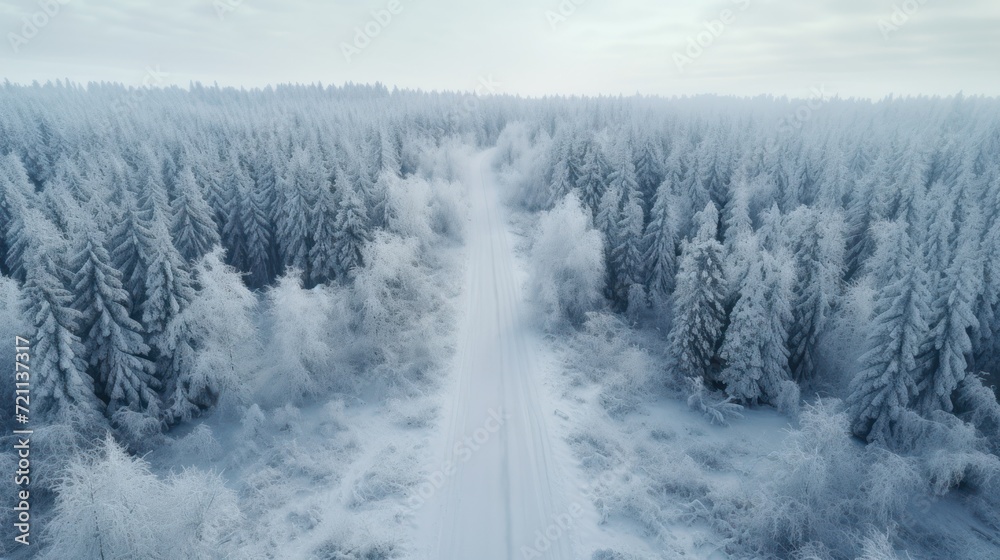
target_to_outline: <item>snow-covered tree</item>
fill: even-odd
[[[588,208],[584,208],[578,198],[572,192],[540,219],[538,232],[531,251],[531,290],[542,307],[546,322],[550,325],[557,325],[564,320],[576,325],[582,324],[586,313],[599,307],[604,279],[603,241],[600,233],[593,229]]]
[[[840,292],[840,283],[843,275],[845,250],[843,218],[838,212],[808,209],[801,207],[787,216],[786,235],[791,241],[797,273],[793,289],[792,310],[792,323],[789,330],[790,366],[794,378],[799,381],[813,377],[817,368],[817,352],[820,339],[833,315],[833,309]]]
[[[586,144],[581,168],[575,184],[579,192],[579,196],[583,204],[595,218],[599,210],[601,201],[607,188],[608,164],[602,148],[598,143],[591,141]],[[569,171],[567,170],[567,181],[572,181],[572,177],[568,176]]]
[[[642,244],[643,220],[643,211],[636,190],[626,201],[619,217],[616,232],[616,245],[612,248],[611,261],[615,270],[613,292],[619,306],[635,313],[645,305],[643,278]]]
[[[150,350],[143,339],[141,325],[129,316],[129,294],[122,286],[120,274],[111,264],[111,259],[99,234],[88,228],[81,232],[80,242],[72,261],[72,268],[76,272],[73,283],[74,307],[80,314],[80,332],[86,335],[87,355],[94,377],[98,382],[98,394],[106,401],[108,414],[114,414],[120,407],[127,407],[156,416],[160,410],[157,393],[158,382],[153,376],[153,365],[146,357]]]
[[[29,197],[34,192],[20,159],[15,153],[0,157],[0,273],[10,274],[15,270],[14,276],[24,281],[24,272],[21,264],[24,245],[15,249],[15,237],[23,234],[24,224],[24,212],[27,207]]]
[[[270,219],[271,212],[270,199],[273,193],[267,191],[261,184],[252,184],[246,194],[246,198],[240,206],[241,211],[240,222],[243,232],[243,249],[245,253],[244,263],[246,274],[245,281],[251,288],[259,289],[273,281],[276,273],[274,269],[275,258],[274,239],[274,227]]]
[[[192,469],[186,470],[162,481],[152,473],[146,460],[132,456],[109,436],[92,451],[71,459],[57,485],[54,515],[49,526],[48,541],[43,553],[45,559],[86,558],[121,560],[140,558],[204,558],[237,554],[231,548],[232,533],[238,527],[241,517],[235,493],[227,488],[220,477]],[[187,510],[186,515],[176,515],[179,510]]]
[[[197,290],[190,304],[170,321],[161,337],[164,342],[163,353],[171,359],[170,369],[176,373],[166,388],[166,403],[165,418],[170,422],[188,419],[215,404],[225,390],[238,394],[246,390],[247,372],[252,368],[247,358],[252,358],[256,331],[252,314],[256,306],[256,299],[243,283],[238,272],[225,264],[221,248],[216,248],[196,262],[193,270],[194,284]]]
[[[189,262],[196,260],[205,254],[221,241],[212,216],[212,211],[202,195],[197,184],[193,173],[189,167],[185,167],[178,174],[174,182],[175,197],[171,203],[171,232],[175,246],[182,256]]]
[[[678,262],[677,249],[679,222],[679,202],[672,192],[670,183],[664,182],[657,188],[649,222],[646,226],[643,239],[646,289],[653,303],[664,303],[673,291]]]
[[[312,231],[314,242],[309,251],[310,272],[308,283],[310,287],[335,279],[338,271],[337,248],[337,220],[338,208],[337,199],[330,184],[325,184],[319,191],[312,219],[313,224]]]
[[[150,256],[144,280],[144,298],[140,304],[141,322],[144,331],[151,337],[153,346],[158,347],[157,335],[162,332],[168,322],[186,306],[193,296],[189,273],[180,254],[172,244],[165,224],[159,219],[151,224],[150,241],[154,244],[147,249]]]
[[[700,227],[694,239],[683,243],[680,265],[675,283],[674,302],[674,322],[670,335],[670,348],[681,374],[688,377],[714,378],[712,370],[726,317],[725,302],[725,280],[723,270],[723,247],[717,239],[718,212],[714,204],[708,203],[704,210],[695,217]]]
[[[929,339],[932,346],[928,351],[925,370],[917,381],[918,399],[918,409],[926,415],[938,409],[950,413],[953,409],[952,396],[968,373],[969,362],[972,357],[972,336],[979,323],[974,310],[983,284],[983,271],[979,239],[978,210],[969,210],[966,230],[959,243],[956,255],[938,283],[932,304]]]
[[[290,268],[266,294],[267,331],[268,347],[273,349],[272,364],[266,367],[257,392],[264,400],[263,404],[276,405],[313,394],[324,380],[321,376],[329,373],[336,367],[331,361],[335,343],[327,325],[333,319],[334,311],[331,299],[326,296],[325,287],[303,289],[301,272]]]
[[[334,250],[339,272],[338,276],[347,276],[353,274],[354,269],[363,264],[363,247],[371,239],[366,208],[360,195],[351,186],[345,186],[340,192],[341,196],[336,218]]]
[[[790,379],[788,363],[788,327],[792,319],[790,299],[793,265],[790,261],[761,250],[751,263],[740,286],[738,300],[730,315],[730,320],[719,354],[726,364],[719,379],[725,384],[728,395],[742,402],[756,403],[762,401],[779,405]]]
[[[879,265],[876,271],[877,296],[865,352],[860,359],[861,369],[851,381],[850,394],[846,402],[852,419],[852,428],[855,434],[870,441],[891,442],[896,436],[900,420],[916,394],[918,377],[921,371],[921,356],[925,353],[928,327],[930,293],[922,263],[922,256],[907,232],[905,223],[880,223],[876,231],[879,238],[878,250],[874,258]]]
[[[65,274],[51,255],[42,250],[30,257],[30,265],[26,267],[27,274],[22,293],[24,314],[33,330],[31,337],[31,371],[44,373],[33,377],[33,398],[39,405],[36,412],[54,422],[80,415],[98,417],[102,406],[95,395],[94,382],[88,373],[85,360],[86,350],[78,335],[83,317],[73,306],[73,293],[65,288],[61,279]]]
[[[549,207],[554,206],[568,194],[574,187],[570,174],[569,165],[567,161],[560,159],[556,162],[552,172],[552,180],[548,187],[549,194],[546,202]]]
[[[698,192],[708,196],[718,207],[725,207],[729,194],[729,171],[728,154],[724,142],[729,141],[719,133],[707,135],[698,146],[696,173],[695,178],[698,185]]]
[[[150,248],[156,245],[152,232],[146,221],[142,219],[134,198],[130,193],[125,193],[121,208],[121,215],[110,233],[108,244],[113,266],[121,273],[123,287],[128,291],[131,304],[130,312],[137,312],[145,296],[146,275],[149,268],[151,259]]]
[[[293,156],[284,174],[279,179],[277,185],[277,194],[273,210],[277,245],[281,261],[281,266],[308,270],[308,252],[312,241],[309,229],[311,210],[315,202],[315,196],[310,179],[313,174],[311,157],[305,150],[299,149]],[[363,204],[358,198],[358,205]]]
[[[638,188],[644,202],[643,210],[649,210],[653,203],[656,192],[663,181],[665,176],[664,163],[664,158],[661,145],[654,139],[653,134],[648,132],[642,134],[634,146],[633,157]]]

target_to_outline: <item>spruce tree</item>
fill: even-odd
[[[80,314],[80,332],[85,334],[88,360],[98,384],[98,394],[106,402],[108,415],[113,415],[121,406],[147,412],[154,416],[158,413],[157,382],[153,375],[152,363],[146,359],[150,349],[143,340],[141,325],[129,316],[129,294],[122,286],[119,271],[111,265],[111,258],[97,232],[87,228],[81,232],[79,245],[72,260],[72,267],[76,272],[73,283],[74,300],[72,305]]]
[[[221,241],[212,216],[212,211],[199,190],[193,173],[189,167],[183,167],[174,181],[175,195],[171,205],[171,233],[175,246],[186,261],[192,262],[200,258]]]
[[[794,379],[800,381],[814,377],[817,369],[817,354],[820,338],[825,332],[834,310],[834,306],[840,292],[840,284],[843,273],[845,248],[843,218],[839,213],[832,211],[821,211],[800,207],[789,216],[785,235],[791,240],[797,274],[793,289],[792,312],[792,323],[790,329],[790,355],[789,362]]]
[[[974,310],[983,286],[983,269],[981,257],[978,221],[978,210],[970,209],[967,213],[968,221],[964,226],[965,230],[960,238],[956,255],[938,283],[935,297],[931,307],[932,318],[929,339],[931,347],[928,351],[925,369],[918,381],[918,410],[924,414],[929,414],[936,410],[953,411],[952,396],[968,373],[969,361],[972,356],[972,336],[980,324]]]
[[[723,272],[723,247],[717,239],[718,213],[713,203],[709,203],[695,218],[700,227],[695,238],[683,244],[680,265],[675,283],[674,302],[674,322],[669,336],[671,352],[682,376],[713,379],[712,370],[726,317],[725,304],[725,280]]]
[[[763,401],[778,405],[784,385],[790,378],[788,363],[788,327],[791,321],[790,289],[791,285],[790,265],[783,260],[765,251],[759,251],[756,258],[751,261],[746,275],[741,284],[737,302],[730,315],[730,320],[719,354],[726,364],[719,379],[726,384],[726,393],[737,400],[752,403]]]
[[[87,354],[79,336],[82,314],[73,307],[73,293],[65,288],[61,279],[64,275],[50,252],[43,249],[30,259],[31,265],[26,267],[26,278],[22,292],[24,313],[33,330],[31,337],[31,369],[43,374],[33,377],[34,401],[39,403],[37,412],[52,422],[64,421],[80,415],[98,417],[102,406],[95,394],[94,381],[88,373],[85,358]]]
[[[608,164],[601,148],[596,142],[590,141],[586,145],[580,172],[575,184],[579,192],[579,196],[585,207],[590,211],[592,216],[596,217],[599,211],[601,201],[607,189]],[[567,168],[567,181],[572,181]]]
[[[336,196],[328,182],[320,191],[312,218],[313,224],[312,229],[314,241],[309,253],[310,273],[308,280],[308,288],[335,279],[338,270],[337,247],[338,206]]]
[[[897,428],[904,412],[910,405],[917,392],[917,379],[921,371],[921,357],[927,350],[928,323],[930,294],[922,261],[922,256],[907,232],[905,223],[881,223],[876,230],[880,239],[874,261],[879,264],[876,270],[877,297],[864,353],[859,360],[861,369],[851,381],[849,395],[846,402],[852,421],[852,429],[855,434],[870,441],[892,442],[897,435]]]
[[[643,287],[642,237],[643,221],[643,212],[636,190],[626,201],[618,220],[616,231],[617,244],[612,248],[612,265],[615,270],[614,300],[620,308],[629,310],[634,313],[644,304],[641,292],[635,291]]]
[[[239,391],[245,381],[240,358],[248,352],[256,334],[252,314],[257,300],[243,283],[238,272],[223,263],[221,248],[216,248],[194,264],[193,275],[198,289],[191,303],[169,322],[161,338],[165,341],[164,354],[171,359],[169,369],[177,374],[167,380],[165,389],[166,409],[163,417],[170,423],[187,420],[214,405],[224,390]]]
[[[368,225],[367,212],[361,197],[352,187],[346,186],[342,191],[336,218],[336,232],[334,242],[334,251],[337,262],[338,277],[346,277],[353,274],[354,270],[363,264],[363,246],[371,240],[371,236]]]
[[[678,213],[679,207],[677,199],[671,191],[671,185],[664,181],[657,190],[649,222],[646,227],[643,239],[644,259],[646,268],[645,285],[650,298],[655,302],[665,302],[674,289],[674,282],[677,271],[677,245],[679,221]]]
[[[311,243],[311,233],[309,229],[311,209],[315,201],[310,190],[310,156],[305,150],[299,149],[295,153],[286,170],[278,182],[274,211],[275,232],[279,258],[281,267],[295,268],[306,271],[308,267],[308,253]],[[358,204],[363,204],[363,199],[358,198]]]
[[[136,313],[145,297],[145,281],[150,263],[149,248],[154,245],[153,235],[148,225],[141,217],[132,193],[124,192],[119,218],[113,228],[108,241],[111,248],[112,265],[121,273],[123,286],[128,292],[133,306],[132,311]]]

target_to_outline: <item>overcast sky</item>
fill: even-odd
[[[250,86],[289,82],[382,82],[390,86],[523,94],[761,94],[807,96],[817,86],[842,97],[881,97],[887,94],[1000,94],[1000,3],[996,0],[728,0],[695,3],[669,0],[179,0],[0,0],[0,77],[19,82],[65,78],[75,81],[115,81],[131,85],[209,83]],[[40,6],[49,1],[59,12],[47,17]],[[384,10],[381,24],[372,15]]]

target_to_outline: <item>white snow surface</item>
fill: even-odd
[[[572,529],[584,512],[581,501],[570,501],[565,445],[551,434],[547,421],[554,411],[543,392],[538,341],[531,326],[515,267],[514,256],[495,181],[489,167],[492,149],[473,157],[464,176],[470,202],[470,219],[467,237],[468,261],[453,376],[447,394],[428,484],[424,484],[417,531],[427,558],[484,560],[522,558],[572,559]]]

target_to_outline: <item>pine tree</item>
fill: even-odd
[[[977,306],[979,323],[977,340],[975,346],[975,365],[978,370],[1000,375],[1000,219],[994,215],[993,221],[986,226],[982,239],[983,285],[979,302]],[[1000,195],[1000,182],[993,187]]]
[[[306,271],[308,267],[308,253],[311,243],[311,237],[309,228],[311,208],[314,203],[314,198],[309,190],[310,160],[308,153],[301,149],[296,151],[285,172],[278,182],[274,213],[275,233],[281,267],[295,268]],[[357,204],[363,204],[363,200],[359,199]]]
[[[137,311],[145,297],[145,282],[151,257],[147,249],[154,245],[153,235],[148,226],[141,218],[133,196],[127,192],[123,195],[120,217],[111,232],[109,242],[113,267],[121,272],[123,286],[128,292],[133,306],[132,311]]]
[[[879,219],[883,217],[878,215],[875,203],[876,187],[879,177],[873,173],[860,179],[857,184],[848,204],[846,212],[847,221],[846,228],[847,246],[845,280],[850,280],[860,275],[866,262],[875,251],[875,240],[871,230],[872,225]]]
[[[224,219],[221,234],[222,243],[225,248],[228,263],[238,269],[245,271],[249,269],[249,250],[247,246],[248,237],[244,220],[248,215],[252,216],[252,212],[246,210],[250,202],[252,183],[249,175],[239,163],[235,163],[230,170],[225,180],[225,190],[226,196],[223,202]]]
[[[708,203],[705,209],[696,216],[699,229],[695,238],[683,244],[680,266],[675,283],[674,302],[674,323],[669,337],[671,350],[681,374],[688,377],[712,378],[712,366],[721,337],[725,318],[725,279],[723,273],[723,248],[717,239],[718,213],[713,203]]]
[[[153,375],[152,363],[145,358],[150,349],[143,340],[140,324],[129,317],[128,304],[129,293],[122,287],[119,272],[110,263],[111,259],[98,234],[88,228],[81,234],[81,242],[72,261],[72,267],[76,272],[73,283],[75,298],[72,305],[80,314],[80,332],[86,333],[87,355],[95,377],[100,384],[98,394],[106,401],[108,414],[113,415],[121,406],[147,412],[154,416],[158,413],[157,382]]]
[[[139,160],[136,171],[130,184],[133,188],[138,187],[136,194],[138,208],[143,219],[150,223],[158,215],[167,215],[169,208],[166,189],[162,176],[162,165],[150,151],[148,147],[142,150],[143,154]]]
[[[11,277],[23,282],[27,276],[27,269],[31,264],[32,255],[36,252],[42,250],[53,251],[60,255],[65,250],[67,241],[62,232],[40,211],[34,208],[23,207],[15,216],[10,225],[11,234],[7,257],[7,265],[11,272]],[[63,267],[57,267],[57,270],[64,271]],[[68,279],[64,276],[62,280]]]
[[[671,191],[671,185],[664,181],[657,190],[649,222],[646,227],[643,242],[645,250],[644,257],[646,268],[646,288],[651,299],[655,302],[665,302],[674,289],[674,281],[677,271],[677,245],[679,222],[678,212],[679,208],[678,200]]]
[[[34,330],[31,339],[31,369],[44,374],[33,377],[34,400],[39,403],[37,412],[52,422],[65,421],[80,415],[96,417],[100,415],[101,404],[95,395],[93,379],[88,375],[85,361],[86,351],[77,333],[80,327],[81,315],[73,306],[73,294],[65,288],[60,278],[64,275],[48,251],[41,249],[26,268],[26,278],[22,292],[24,313]]]
[[[902,165],[896,177],[886,193],[889,197],[889,211],[887,215],[889,219],[900,219],[914,227],[921,227],[923,199],[927,190],[928,164],[926,154],[919,150],[908,150],[904,149],[897,153],[905,154],[906,161]]]
[[[664,158],[661,147],[654,140],[651,134],[643,134],[635,146],[635,151],[633,156],[638,187],[642,197],[644,211],[649,211],[653,205],[658,188],[664,180],[665,174],[663,162]]]
[[[696,173],[696,180],[700,187],[701,192],[705,193],[718,207],[725,207],[729,196],[728,162],[724,159],[729,156],[723,153],[723,147],[719,144],[720,137],[717,133],[708,135],[701,143],[698,148],[698,153]]]
[[[372,188],[371,199],[369,206],[370,227],[373,229],[386,228],[390,220],[389,196],[391,185],[398,177],[388,170],[383,170],[378,173],[377,178]],[[329,181],[324,179],[316,190],[317,196],[325,190],[330,188]]]
[[[241,378],[239,358],[247,352],[255,334],[252,312],[257,300],[244,285],[238,272],[223,263],[221,248],[217,248],[195,263],[193,273],[198,289],[191,303],[170,321],[161,338],[165,341],[164,354],[171,359],[170,370],[177,373],[168,380],[165,393],[166,401],[165,419],[171,423],[188,419],[214,405],[224,390],[238,390],[245,381]]]
[[[245,278],[247,285],[254,289],[259,289],[271,283],[276,277],[274,264],[275,260],[274,234],[271,220],[270,193],[259,184],[252,184],[249,189],[247,197],[240,206],[241,213],[240,220],[244,237],[245,265],[247,274]]]
[[[212,210],[212,217],[216,224],[217,231],[222,231],[225,225],[227,217],[227,210],[231,194],[227,190],[229,183],[228,178],[239,165],[238,157],[234,152],[220,156],[215,149],[200,154],[202,161],[197,165],[192,165],[192,170],[196,177],[197,184],[202,185],[204,198]]]
[[[200,192],[193,173],[189,167],[184,167],[178,174],[174,182],[175,196],[171,204],[171,233],[175,246],[186,261],[192,262],[198,259],[220,243],[220,238],[212,217],[212,211]]]
[[[365,244],[372,239],[368,227],[366,209],[360,195],[351,186],[346,186],[342,191],[336,218],[334,250],[338,267],[338,277],[345,277],[353,274],[354,269],[363,264],[363,254],[362,250]]]
[[[553,207],[569,193],[575,186],[571,183],[569,168],[567,162],[563,160],[558,160],[552,172],[552,180],[549,186],[549,193],[547,201],[547,207]]]
[[[974,307],[979,299],[983,283],[983,271],[979,235],[978,210],[968,209],[966,213],[968,217],[955,257],[938,284],[936,296],[931,307],[932,316],[930,338],[932,348],[928,351],[926,368],[918,381],[918,410],[925,415],[937,410],[948,412],[953,410],[952,396],[966,376],[972,353],[972,336],[979,323]]]
[[[816,372],[818,344],[833,313],[834,305],[840,291],[840,284],[843,273],[845,248],[843,219],[840,214],[832,211],[819,211],[800,207],[789,216],[786,237],[792,241],[797,274],[793,289],[792,320],[790,331],[790,357],[789,362],[794,379],[800,381],[813,377]]]
[[[931,217],[924,235],[925,240],[924,245],[925,262],[932,275],[931,280],[933,284],[937,283],[951,261],[954,253],[957,229],[954,217],[957,202],[946,186],[941,183],[937,183],[932,186],[930,196],[926,198],[924,215]]]
[[[583,160],[578,177],[575,184],[579,192],[579,196],[585,207],[590,210],[592,216],[596,217],[599,211],[601,201],[605,194],[607,187],[608,164],[601,148],[596,142],[591,141],[586,144]],[[567,181],[573,181],[567,168]]]
[[[641,200],[641,195],[634,165],[631,156],[631,149],[628,144],[624,144],[617,147],[615,151],[615,157],[607,177],[607,185],[608,189],[617,189],[624,196],[626,200],[634,198],[637,201]]]
[[[728,395],[740,401],[754,403],[761,401],[778,404],[784,385],[790,378],[788,362],[787,330],[792,318],[790,302],[791,266],[783,260],[761,250],[751,263],[739,291],[739,298],[730,316],[730,320],[719,355],[727,363],[720,376]]]
[[[619,307],[635,313],[644,303],[636,287],[642,288],[643,263],[642,258],[642,248],[643,212],[636,190],[626,201],[618,221],[616,234],[617,242],[612,251],[612,265],[615,271],[614,300]]]
[[[170,237],[166,227],[162,220],[158,219],[151,224],[151,245],[146,250],[150,257],[144,280],[144,298],[140,304],[141,322],[144,330],[149,336],[154,347],[160,347],[157,337],[163,330],[169,321],[181,311],[190,301],[193,295],[190,277],[182,258],[170,241]]]
[[[25,280],[24,253],[31,241],[26,236],[28,228],[25,215],[30,197],[34,191],[18,155],[12,153],[0,158],[0,273],[11,275],[20,281]]]
[[[723,221],[725,235],[723,244],[725,251],[724,271],[727,282],[727,306],[734,304],[738,296],[739,289],[753,261],[759,257],[761,243],[772,247],[770,230],[780,226],[782,217],[776,206],[772,207],[773,212],[764,213],[765,220],[759,236],[754,235],[754,229],[749,210],[750,190],[745,186],[735,189],[726,206]]]
[[[621,219],[622,212],[621,208],[623,195],[619,189],[609,188],[604,193],[601,200],[595,221],[595,228],[603,234],[605,252],[605,267],[607,274],[605,289],[606,294],[610,299],[614,299],[613,291],[617,284],[617,268],[614,264],[613,253],[614,249],[618,247],[620,238],[618,229]]]
[[[313,223],[312,229],[314,241],[309,253],[310,266],[309,287],[335,279],[338,267],[337,252],[337,221],[338,207],[337,200],[330,184],[326,184],[320,191],[312,219]]]
[[[861,369],[851,381],[849,397],[846,402],[855,434],[870,441],[891,442],[897,437],[896,429],[904,411],[909,407],[917,391],[917,378],[921,370],[920,357],[926,350],[930,294],[922,264],[922,257],[906,230],[905,223],[881,224],[875,229],[881,239],[873,262],[878,263],[875,280],[878,286],[873,318],[867,340],[865,353],[860,358]]]

